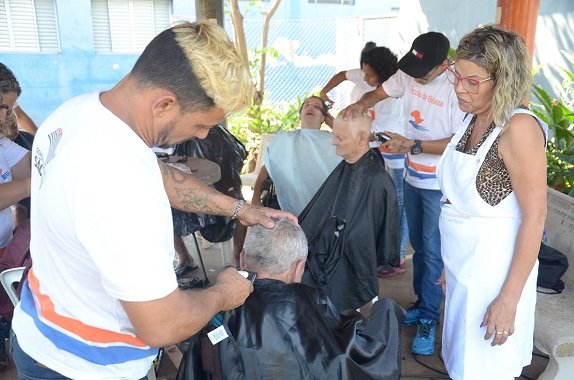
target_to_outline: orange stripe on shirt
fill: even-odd
[[[55,310],[54,305],[49,296],[45,295],[40,292],[40,286],[39,281],[31,269],[28,274],[28,280],[32,291],[40,306],[40,315],[45,319],[67,331],[76,335],[87,341],[106,344],[115,343],[124,343],[132,346],[141,347],[148,347],[141,338],[125,334],[115,332],[87,325],[77,320],[58,314]]]
[[[436,166],[429,166],[414,162],[412,160],[408,159],[407,158],[407,162],[408,166],[415,170],[419,172],[430,173],[435,173],[436,171]]]

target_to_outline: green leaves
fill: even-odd
[[[574,196],[574,111],[572,107],[574,103],[574,74],[566,69],[562,68],[563,77],[561,99],[556,99],[551,97],[548,92],[538,85],[534,85],[532,90],[535,97],[540,103],[532,103],[532,111],[550,126],[550,137],[547,149],[547,182],[549,186],[570,196]],[[534,74],[540,70],[540,66],[533,70]],[[571,61],[573,56],[566,54]]]
[[[299,117],[299,110],[303,100],[299,96],[292,102],[281,105],[275,105],[264,102],[260,104],[253,103],[248,110],[241,114],[231,115],[228,119],[228,128],[246,147],[248,151],[257,148],[262,134],[294,130],[298,128],[300,124]]]

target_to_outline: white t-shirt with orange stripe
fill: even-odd
[[[149,347],[138,336],[119,300],[135,302],[155,300],[166,296],[178,288],[172,264],[174,255],[171,210],[155,155],[149,147],[123,122],[101,105],[98,92],[71,99],[54,112],[43,124],[35,136],[33,151],[31,225],[32,230],[31,247],[33,267],[14,314],[13,327],[22,349],[34,359],[67,377],[78,379],[138,379],[145,376],[158,349]]]
[[[440,139],[450,137],[454,134],[461,124],[465,114],[459,108],[453,85],[447,79],[444,72],[428,84],[419,84],[411,77],[400,70],[381,85],[385,92],[392,97],[402,97],[403,101],[406,121],[406,128],[405,137],[423,141]],[[423,153],[415,156],[409,153],[406,160],[407,173],[406,181],[414,187],[425,189],[439,190],[439,185],[435,174],[440,155]]]

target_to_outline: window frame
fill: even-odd
[[[0,51],[14,53],[57,53],[61,52],[61,47],[58,23],[57,7],[56,0],[0,0]]]

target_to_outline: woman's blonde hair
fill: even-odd
[[[507,31],[495,25],[487,25],[478,28],[467,34],[462,38],[456,51],[456,60],[469,60],[488,72],[489,76],[494,78],[495,84],[493,91],[491,111],[492,118],[496,125],[504,129],[513,111],[522,105],[529,96],[531,88],[531,62],[524,42],[518,34]]]

